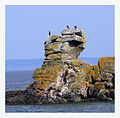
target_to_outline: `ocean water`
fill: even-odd
[[[32,113],[36,112],[40,112],[41,114],[41,112],[45,113],[43,112],[52,113],[56,113],[60,112],[65,113],[113,113],[114,111],[114,102],[108,102],[110,101],[102,102],[94,101],[96,102],[86,102],[76,103],[60,104],[51,104],[35,105],[7,105],[6,108],[6,112],[13,112],[11,113],[18,112],[32,112]]]
[[[6,105],[6,112],[52,112],[56,113],[57,112],[81,112],[89,112],[100,113],[104,112],[107,113],[114,112],[114,102],[106,101],[96,101],[94,102],[82,102],[78,103],[60,104],[55,104],[37,105]],[[27,84],[33,82],[32,75],[33,74],[35,69],[42,66],[43,60],[44,59],[33,59],[29,60],[7,60],[6,63],[6,91],[8,90],[12,90],[25,89],[27,86]],[[80,58],[80,59],[85,61],[93,65],[97,65],[98,63],[98,58]]]

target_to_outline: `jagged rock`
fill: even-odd
[[[100,70],[100,75],[101,81],[105,82],[106,87],[110,87],[110,88],[114,89],[114,85],[115,81],[114,83],[115,79],[114,81],[115,77],[115,63],[114,65],[115,60],[114,57],[103,57],[101,58],[100,58],[98,63]]]
[[[61,37],[57,35],[49,36],[45,44],[45,56],[46,56],[45,60],[62,60],[60,59],[65,60],[76,59],[78,57],[85,47],[85,44],[86,42],[84,34],[82,33],[80,29],[67,29],[61,32],[62,36],[63,37]]]
[[[20,104],[36,104],[38,100],[37,101],[37,97],[33,94],[27,94],[29,93],[25,90],[17,90],[13,91],[7,91],[6,94],[6,104],[10,105],[15,104],[13,105]]]
[[[61,32],[62,36],[54,35],[53,36],[49,35],[47,40],[44,44],[45,48],[45,60],[41,68],[37,68],[34,72],[33,76],[34,82],[27,85],[26,90],[20,91],[10,91],[6,92],[6,104],[39,104],[56,103],[77,102],[78,102],[84,99],[85,100],[92,98],[90,99],[96,98],[94,99],[109,100],[114,100],[114,79],[115,75],[114,70],[114,57],[103,57],[99,59],[98,65],[94,66],[82,60],[78,60],[77,58],[83,50],[85,48],[85,44],[86,42],[85,37],[81,29],[75,29],[67,28]]]
[[[114,92],[114,91],[110,89],[111,90],[105,89],[101,89],[103,90],[100,90],[98,94],[98,98],[102,100],[107,100],[112,101],[114,98],[114,94],[113,96]]]
[[[102,72],[114,74],[114,70],[115,66],[114,64],[115,60],[114,57],[103,57],[101,58],[100,58],[98,63],[100,70],[101,74]]]

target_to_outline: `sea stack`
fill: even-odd
[[[92,65],[82,60],[77,60],[78,57],[82,52],[85,48],[86,40],[82,30],[75,28],[68,28],[62,31],[61,34],[62,36],[57,35],[53,35],[44,43],[45,51],[45,59],[41,68],[37,68],[34,72],[33,76],[33,83],[28,84],[28,85],[25,90],[20,91],[7,91],[6,94],[6,104],[38,104],[57,103],[78,102],[82,101],[91,100],[114,100],[114,87],[115,89],[114,82],[115,77],[114,66],[114,57],[103,57],[99,59],[98,65]]]

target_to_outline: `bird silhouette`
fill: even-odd
[[[68,24],[66,27],[69,28]]]
[[[77,26],[74,26],[75,29],[77,29]]]
[[[49,30],[49,35],[50,37],[51,33]]]

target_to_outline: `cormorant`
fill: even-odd
[[[49,30],[49,35],[50,37],[51,33]]]
[[[77,26],[74,26],[75,29],[77,29]]]
[[[69,28],[68,24],[66,27]]]

